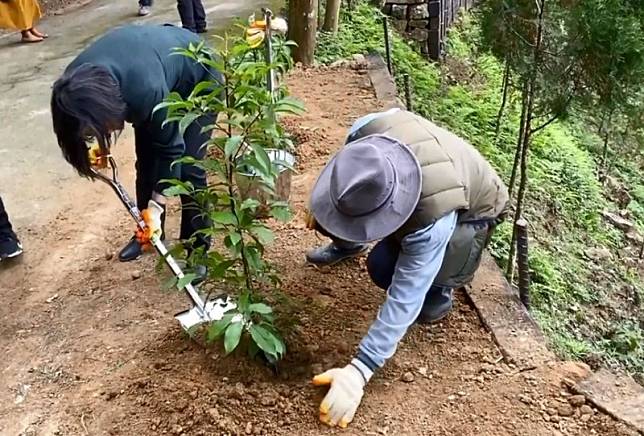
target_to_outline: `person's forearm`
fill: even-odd
[[[422,230],[406,237],[403,241],[392,283],[387,292],[387,296],[367,334],[360,343],[357,358],[372,370],[382,366],[395,352],[399,343],[409,328],[416,320],[422,309],[426,295],[441,267],[446,249],[456,224],[457,214],[453,213],[438,220],[433,227]]]

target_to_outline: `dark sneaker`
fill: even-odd
[[[23,252],[23,248],[20,242],[15,235],[10,235],[0,234],[0,261],[11,258],[19,257]]]
[[[130,239],[130,240],[124,248],[120,252],[118,257],[121,262],[127,262],[135,260],[139,258],[143,253],[142,247],[137,240],[135,236]]]
[[[306,260],[310,263],[319,266],[331,266],[345,260],[363,255],[367,251],[369,247],[367,244],[356,244],[351,247],[343,248],[339,247],[333,242],[325,246],[310,250],[306,255]]]
[[[422,324],[435,323],[441,320],[447,316],[453,307],[453,290],[449,288],[440,288],[436,287],[431,289],[426,296],[422,309],[417,321]]]

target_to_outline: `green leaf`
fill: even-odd
[[[215,340],[221,336],[232,321],[234,314],[226,314],[219,320],[211,324],[208,329],[207,334],[207,339],[210,343]]]
[[[176,285],[179,290],[182,290],[187,284],[192,283],[197,276],[197,274],[192,273],[188,273],[178,280]]]
[[[216,211],[211,213],[210,212],[210,217],[215,223],[223,225],[237,225],[237,220],[235,216],[232,212],[226,211]]]
[[[253,198],[249,198],[244,200],[240,206],[242,210],[246,210],[251,209],[249,210],[254,210],[262,204],[257,200]]]
[[[303,103],[298,99],[291,96],[286,96],[288,97],[283,98],[276,102],[274,110],[275,112],[288,113],[296,115],[302,114],[305,110]]]
[[[161,286],[162,290],[168,291],[174,289],[176,286],[178,281],[177,277],[173,276],[164,281]]]
[[[167,188],[163,191],[163,195],[167,197],[173,197],[181,195],[190,195],[190,193],[186,188],[185,186],[179,185],[175,185]]]
[[[275,343],[274,337],[271,332],[266,329],[260,325],[252,324],[250,327],[250,332],[252,340],[256,343],[259,348],[266,353],[274,356],[278,356],[277,349]]]
[[[271,243],[275,239],[274,235],[272,231],[266,227],[262,226],[253,226],[250,230],[253,235],[258,239],[260,243],[265,244]]]
[[[245,292],[240,295],[237,304],[239,313],[247,313],[248,309],[250,305],[250,296],[248,292]]]
[[[262,268],[262,262],[261,257],[256,247],[248,246],[244,246],[244,254],[249,266],[255,271],[260,271]]]
[[[260,164],[264,174],[269,175],[273,173],[272,164],[271,166],[271,161],[266,151],[260,144],[256,142],[252,142],[251,147],[259,164]]]
[[[182,136],[184,135],[186,130],[195,120],[201,116],[201,113],[190,112],[185,115],[182,118],[179,123],[179,129],[180,133]]]
[[[270,211],[270,215],[276,219],[283,222],[287,222],[291,220],[292,216],[292,211],[291,213],[290,207],[277,206],[273,206]]]
[[[272,308],[269,306],[263,303],[255,303],[249,305],[248,310],[251,312],[262,314],[269,314],[273,312]]]
[[[229,233],[228,237],[231,244],[233,246],[237,245],[242,239],[241,235],[237,232],[232,232],[230,233]]]
[[[231,137],[227,139],[224,147],[225,157],[228,159],[232,158],[238,151],[239,147],[243,140],[243,136],[237,135]]]
[[[226,330],[224,340],[224,346],[226,354],[230,354],[239,344],[241,336],[243,325],[243,321],[239,321],[230,324]]]

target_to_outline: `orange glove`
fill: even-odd
[[[102,151],[98,143],[94,143],[88,150],[88,155],[90,162],[91,166],[97,169],[102,169],[107,167],[107,157]]]
[[[162,235],[162,231],[161,218],[164,211],[163,207],[159,205],[156,201],[150,200],[148,204],[148,208],[141,212],[143,220],[146,224],[146,228],[144,229],[137,228],[136,235],[137,241],[145,248],[150,248],[151,244],[150,242],[154,235],[160,238]]]

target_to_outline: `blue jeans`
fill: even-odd
[[[400,244],[391,238],[385,238],[376,244],[368,256],[367,261],[367,269],[371,279],[375,285],[384,290],[387,290],[391,284],[400,250]],[[424,309],[428,302],[431,296],[438,296],[444,291],[449,291],[447,287],[432,285],[428,291],[425,298]]]

